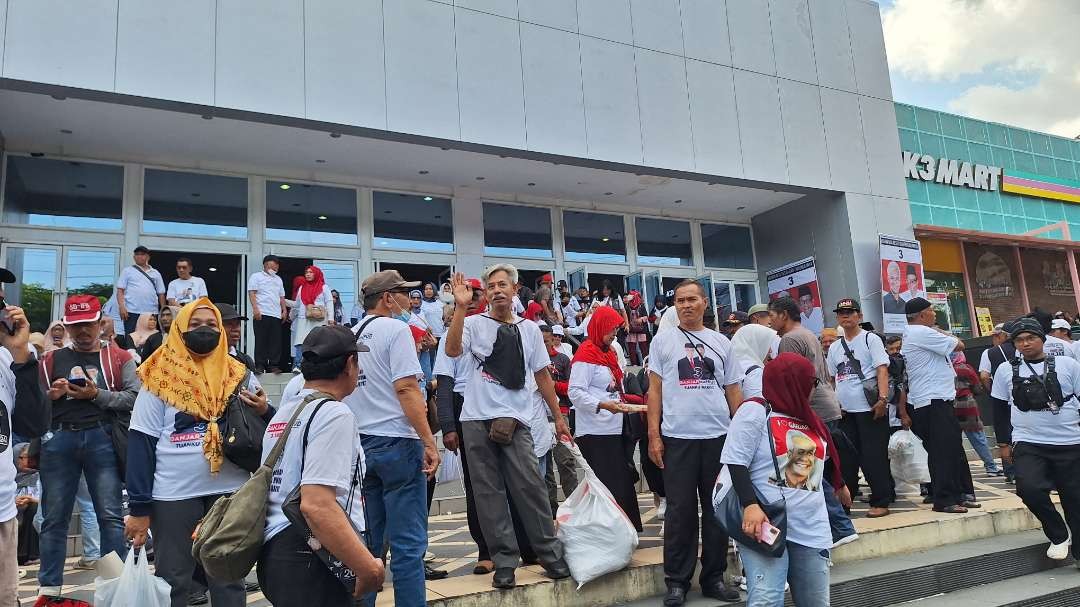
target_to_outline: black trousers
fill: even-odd
[[[281,350],[281,319],[264,315],[259,319],[253,320],[253,326],[255,341],[255,354],[254,358],[257,369],[264,370],[280,366]]]
[[[583,456],[604,486],[608,488],[617,503],[627,516],[638,532],[643,531],[635,485],[633,461],[627,459],[624,448],[624,437],[620,435],[588,435],[577,437],[576,442]]]
[[[301,535],[291,525],[280,532],[264,545],[257,565],[257,576],[262,591],[270,603],[276,607],[307,607],[317,605],[321,607],[351,607],[355,604],[351,594],[310,549]]]
[[[191,553],[192,547],[191,533],[221,494],[174,501],[154,500],[151,521],[151,531],[155,540],[155,574],[168,582],[171,588],[171,607],[186,607],[193,588],[193,576],[196,570],[196,563]],[[229,581],[206,578],[211,600],[216,607],[241,607],[246,605],[246,593],[243,579]]]
[[[860,467],[871,490],[869,503],[871,507],[888,507],[895,497],[894,484],[888,459],[889,424],[887,415],[875,420],[872,412],[845,413],[838,426],[849,440],[840,440],[836,447],[840,453],[842,473],[846,485],[853,495],[858,487],[858,474]]]
[[[1058,446],[1021,442],[1015,444],[1013,452],[1016,480],[1016,490],[1025,505],[1040,522],[1047,537],[1052,543],[1061,543],[1070,536],[1070,529],[1073,540],[1073,557],[1080,558],[1080,503],[1080,474],[1076,474],[1080,466],[1080,445]],[[1065,518],[1061,517],[1050,498],[1052,488],[1058,491]]]
[[[639,441],[639,454],[641,465],[643,475],[651,492],[662,498],[666,497],[663,476],[663,471],[656,466],[648,456],[648,439],[644,438]]]
[[[458,454],[460,458],[463,472],[463,484],[466,500],[467,522],[470,535],[478,549],[478,561],[490,560],[490,554],[482,533],[477,513],[473,490],[471,484],[463,433],[460,417],[464,399],[463,395],[453,392],[453,403],[455,426],[459,442]]]
[[[992,399],[993,407],[993,426],[997,445],[1009,445],[1012,441],[1011,404],[1007,401],[1003,401],[999,399]]]
[[[701,560],[702,567],[699,582],[704,587],[723,582],[729,538],[716,521],[711,504],[713,487],[721,468],[720,457],[723,449],[725,436],[712,439],[681,439],[664,437],[663,478],[667,501],[663,547],[665,582],[668,587],[690,588],[698,556],[699,504],[700,500]]]
[[[912,431],[921,439],[928,454],[928,465],[931,478],[931,491],[935,510],[959,504],[963,501],[963,494],[973,486],[962,441],[962,431],[954,413],[953,400],[934,399],[928,406],[909,409],[912,420]]]

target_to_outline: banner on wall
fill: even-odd
[[[766,272],[766,278],[770,301],[786,295],[791,297],[798,303],[801,313],[801,321],[804,327],[819,336],[824,326],[824,319],[814,257],[809,257]]]
[[[903,333],[907,324],[905,312],[905,303],[915,297],[927,298],[923,273],[921,247],[919,241],[879,234],[879,245],[882,283],[883,329],[886,333]]]
[[[986,307],[976,307],[975,309],[979,330],[979,334],[982,336],[988,336],[992,334],[994,326],[990,309]]]

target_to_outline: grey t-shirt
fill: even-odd
[[[782,335],[778,349],[778,353],[791,352],[798,354],[809,360],[814,366],[818,383],[811,396],[811,407],[824,423],[839,419],[841,415],[840,405],[835,393],[829,381],[829,376],[824,355],[819,341],[816,335],[801,325],[797,328]]]

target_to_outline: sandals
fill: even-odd
[[[937,512],[956,514],[960,514],[969,512],[967,508],[963,506],[954,504],[946,507],[940,508],[934,508],[933,510]]]
[[[476,565],[473,570],[473,575],[484,575],[492,573],[495,569],[494,565],[492,561],[488,560],[489,561],[479,561]]]

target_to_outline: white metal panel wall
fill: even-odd
[[[694,166],[689,107],[684,58],[644,49],[637,49],[636,54],[638,88],[640,97],[641,125],[645,165],[652,166],[674,168]]]
[[[860,108],[866,144],[869,169],[870,191],[876,195],[907,199],[907,190],[901,164],[901,157],[897,152],[900,148],[899,136],[897,128],[887,128],[887,124],[896,122],[895,107],[892,102],[872,97],[859,96]]]
[[[731,49],[728,31],[727,11],[726,7],[728,0],[680,0],[681,14],[686,57],[729,66],[731,66]]]
[[[683,55],[683,39],[678,0],[631,0],[634,45],[640,47],[677,55]]]
[[[117,24],[116,59],[116,92],[155,98],[171,99],[206,105],[214,104],[214,66],[216,30],[216,3],[212,0],[191,0],[180,3],[170,0],[120,0]]]
[[[304,62],[303,0],[220,0],[217,5],[216,104],[221,106],[291,116],[305,117],[304,96]]]
[[[768,0],[730,0],[727,4],[727,15],[734,67],[770,75],[776,73],[775,59],[773,49]]]
[[[829,169],[819,88],[809,84],[781,79],[779,81],[781,110],[783,118],[785,141],[796,143],[787,147],[787,159],[789,175],[792,181],[824,188],[829,188]]]
[[[844,1],[838,0],[809,0],[809,6],[815,56],[819,83],[823,86],[852,92],[856,91],[850,38]]]
[[[578,32],[578,13],[576,0],[518,0],[519,19],[523,22],[541,25],[573,32]]]
[[[453,29],[453,7],[424,0],[396,0],[383,3],[386,62],[386,93],[389,130],[424,134],[437,137],[456,139],[460,138],[456,57]]]
[[[861,121],[858,96],[852,93],[826,88],[820,89],[831,178],[834,188],[850,192],[869,193],[869,182],[866,149]]]
[[[101,90],[113,90],[115,85],[115,69],[117,0],[90,0],[74,3],[63,0],[33,0],[29,1],[8,2],[4,59],[4,77]]]
[[[809,10],[807,0],[770,0],[769,3],[777,72],[780,77],[813,84],[817,84]]]
[[[732,68],[724,66],[688,59],[686,65],[688,80],[696,166],[697,170],[706,173],[743,177],[742,153]]]
[[[640,123],[637,103],[626,103],[627,98],[637,100],[637,84],[635,74],[635,60],[633,47],[593,38],[581,38],[581,57],[586,119],[588,149],[590,157],[618,162],[642,164],[642,154]]]
[[[528,147],[558,154],[581,157],[587,156],[584,104],[581,83],[580,53],[577,36],[569,32],[523,23],[521,27],[525,97],[525,110]]]
[[[382,0],[321,0],[304,4],[305,48],[305,93],[307,117],[316,120],[341,123],[381,129],[387,128],[382,6]],[[342,68],[342,58],[348,58],[347,70]]]
[[[517,21],[475,11],[456,9],[456,30],[458,85],[460,107],[461,137],[468,141],[520,149],[525,147],[525,123],[519,25]]]
[[[578,0],[578,19],[579,31],[584,35],[630,44],[633,42],[633,29],[631,21],[630,0]]]
[[[751,179],[767,180],[780,178],[787,181],[787,174],[785,146],[780,110],[777,78],[749,71],[735,70],[734,79],[745,176]]]
[[[456,6],[474,10],[516,19],[518,16],[518,0],[453,0]]]
[[[868,3],[864,0],[847,0],[846,6],[856,81],[860,93],[884,99],[892,99],[891,87],[880,15],[877,5]]]

